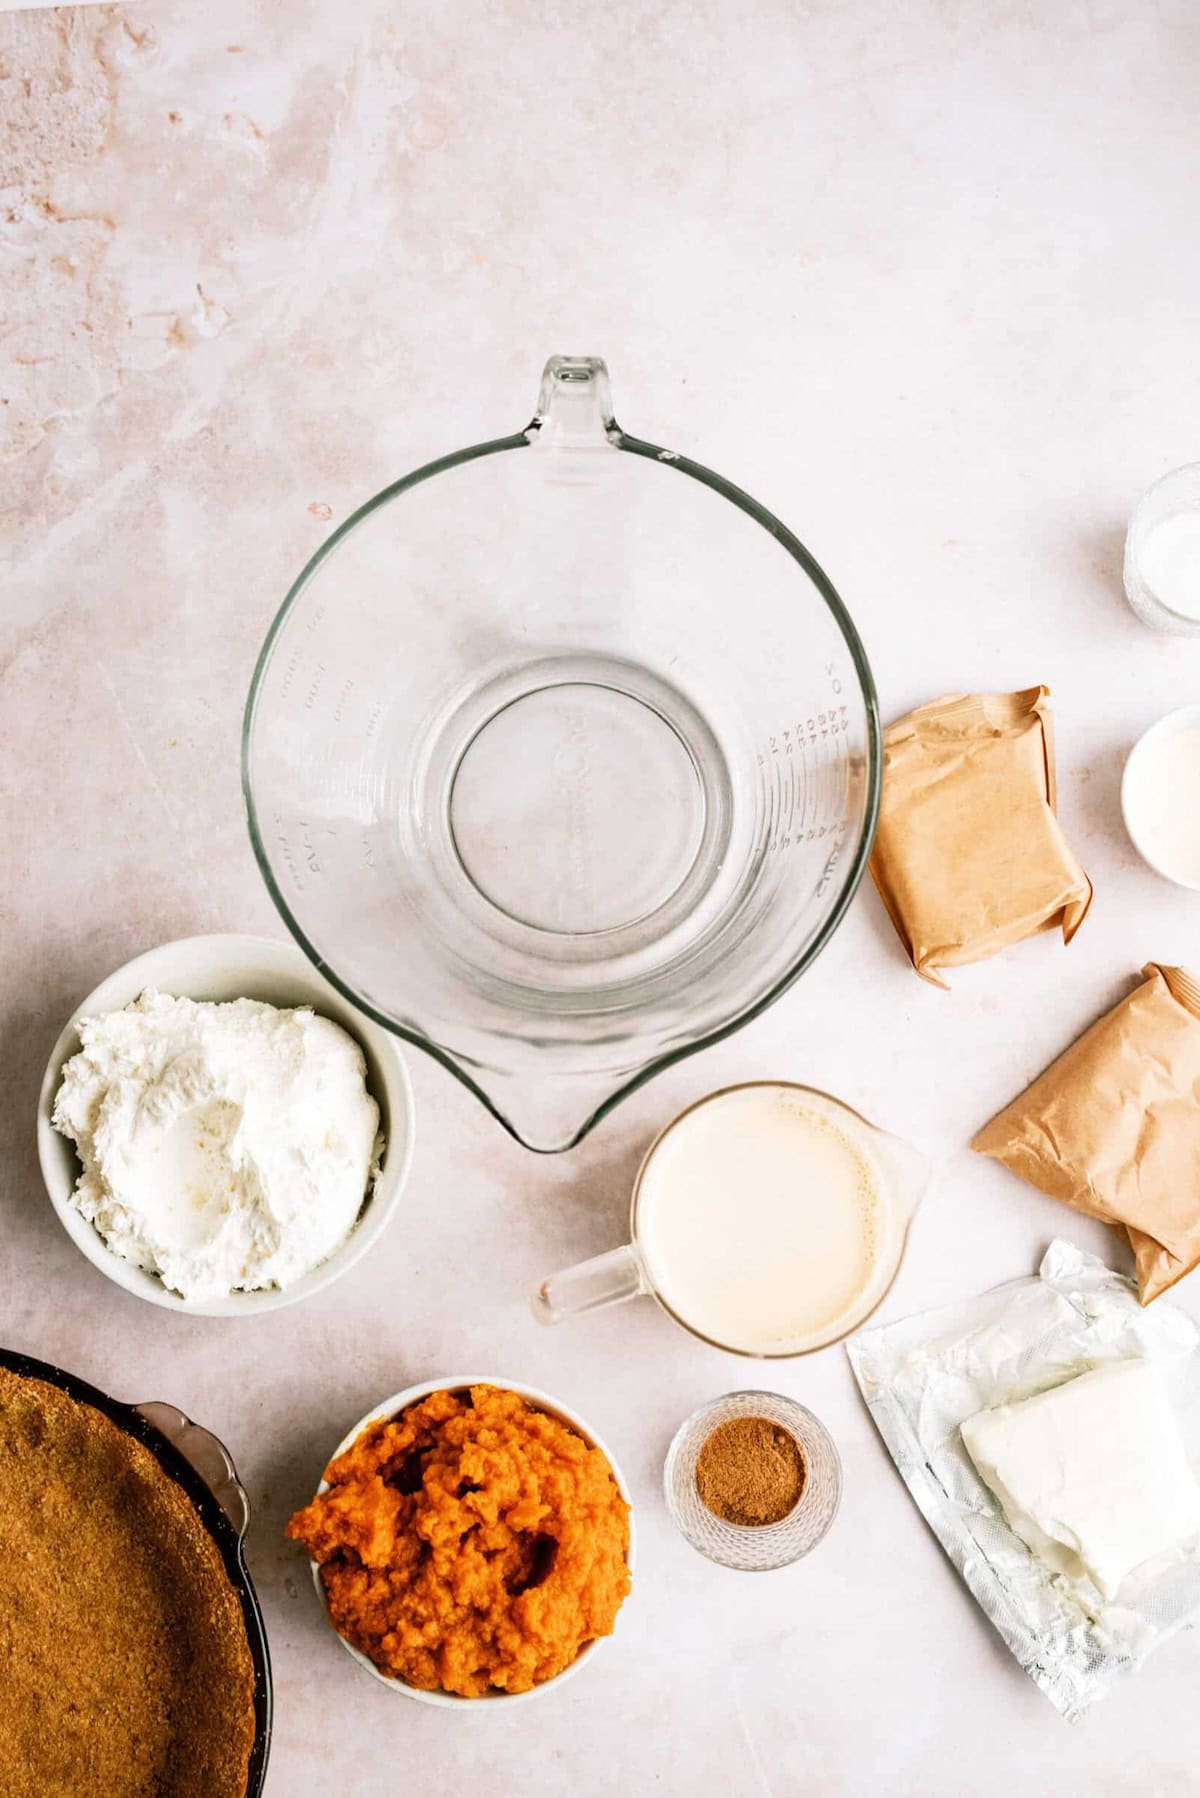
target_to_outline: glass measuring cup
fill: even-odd
[[[628,435],[614,422],[606,366],[596,358],[553,357],[545,369],[535,417],[525,430],[453,453],[394,483],[338,528],[303,570],[274,622],[255,670],[243,731],[243,785],[255,855],[283,919],[325,975],[370,1017],[438,1057],[522,1143],[542,1151],[571,1147],[622,1096],[663,1066],[737,1028],[783,992],[837,928],[865,867],[879,805],[880,737],[873,684],[857,633],[833,587],[799,540],[741,490],[687,458]]]
[[[631,1201],[629,1243],[545,1278],[530,1296],[536,1320],[548,1324],[643,1295],[652,1296],[677,1323],[713,1346],[759,1358],[786,1358],[826,1346],[856,1330],[885,1297],[900,1267],[910,1221],[929,1183],[931,1168],[927,1158],[906,1142],[878,1128],[833,1096],[788,1081],[749,1082],[709,1094],[675,1118],[651,1144],[636,1175]],[[867,1267],[827,1322],[781,1348],[749,1347],[730,1336],[721,1338],[697,1325],[700,1308],[689,1307],[685,1285],[661,1242],[654,1248],[654,1219],[644,1211],[649,1175],[678,1131],[704,1111],[739,1096],[774,1093],[804,1112],[810,1112],[850,1144],[875,1196],[863,1236],[872,1244]],[[736,1266],[716,1249],[708,1262],[717,1269],[727,1268],[731,1283],[747,1279],[745,1264]],[[787,1284],[795,1242],[774,1260],[773,1271]],[[751,1289],[742,1303],[763,1304],[758,1290]],[[745,1205],[738,1192],[730,1193],[731,1206]],[[804,1179],[805,1165],[797,1164],[797,1188]],[[774,1241],[760,1245],[774,1255]]]

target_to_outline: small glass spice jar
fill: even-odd
[[[751,1390],[727,1394],[698,1409],[678,1430],[668,1452],[663,1474],[667,1507],[685,1539],[702,1554],[724,1566],[744,1571],[769,1570],[786,1566],[806,1555],[826,1534],[836,1514],[841,1496],[841,1463],[833,1442],[821,1421],[800,1404],[780,1394]],[[731,1515],[745,1515],[746,1494],[760,1495],[768,1507],[773,1494],[782,1490],[788,1469],[768,1440],[770,1432],[726,1431],[723,1426],[758,1420],[782,1430],[794,1443],[803,1465],[795,1505],[776,1521],[748,1523],[730,1521],[710,1505],[722,1506]],[[739,1452],[753,1453],[756,1440],[761,1440],[764,1456],[773,1464],[757,1471],[752,1465],[739,1469],[730,1458]]]

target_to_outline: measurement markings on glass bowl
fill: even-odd
[[[298,890],[302,890],[304,885],[303,877],[297,864],[288,833],[287,823],[281,814],[275,813],[273,821],[276,828],[276,839],[281,857],[293,884]]]
[[[280,698],[286,698],[291,688],[293,680],[301,662],[301,654],[299,650],[294,650],[286,665],[280,685]]]
[[[300,820],[301,841],[305,859],[309,872],[315,875],[321,874],[321,864],[314,840],[313,828],[307,820]]]
[[[772,853],[845,832],[845,820],[841,810],[846,790],[848,707],[838,704],[770,734],[766,751],[758,755],[758,766],[766,789],[768,848]]]

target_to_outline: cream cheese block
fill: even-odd
[[[1106,1600],[1114,1597],[1126,1578],[1146,1561],[1174,1552],[1200,1533],[1200,1486],[1193,1475],[1160,1370],[1150,1361],[1128,1360],[1103,1365],[1031,1398],[979,1412],[961,1424],[962,1441],[982,1479],[997,1498],[1010,1527],[1046,1565],[1073,1580],[1088,1576]]]

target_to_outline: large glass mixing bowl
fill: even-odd
[[[453,453],[392,484],[341,525],[307,565],[276,616],[255,671],[243,729],[243,782],[255,854],[283,919],[325,975],[374,1019],[438,1057],[522,1143],[542,1151],[572,1147],[617,1100],[667,1063],[723,1037],[775,999],[827,943],[861,878],[876,822],[882,762],[873,682],[858,635],[836,591],[799,540],[743,492],[689,459],[629,436],[615,424],[603,362],[556,356],[545,368],[536,417],[526,430]]]

